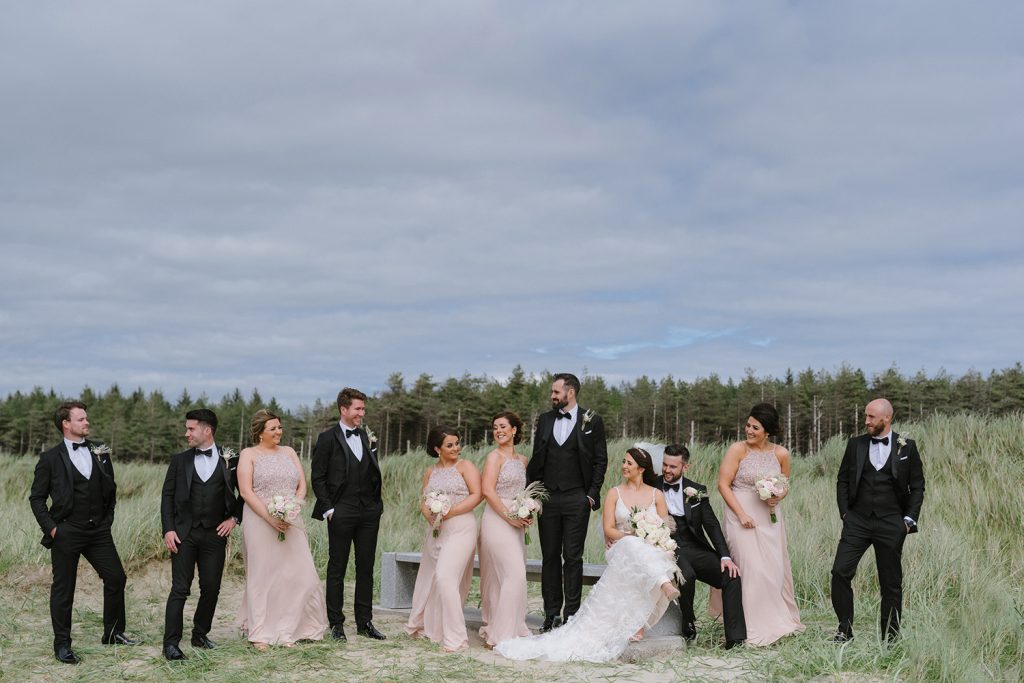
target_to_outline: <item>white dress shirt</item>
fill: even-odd
[[[869,455],[872,466],[878,471],[882,469],[891,452],[892,445],[892,430],[883,435],[875,438],[889,438],[889,444],[870,442]]]
[[[363,457],[363,447],[361,437],[359,434],[353,434],[345,437],[346,442],[359,462]],[[343,437],[345,434],[345,430],[352,430],[356,428],[346,424],[342,421],[339,421],[339,425],[343,431]]]
[[[577,419],[577,415],[579,406],[576,404],[568,411],[564,411],[560,410],[559,412],[568,412],[571,418],[560,418],[555,420],[553,435],[556,441],[560,445],[564,445],[572,431]]]
[[[212,452],[210,456],[203,455],[197,453],[194,457],[194,463],[196,472],[204,483],[208,481],[215,471],[217,466],[217,460],[219,456],[218,450],[215,444],[211,444],[210,448]]]
[[[86,479],[90,478],[92,469],[92,455],[88,447],[80,447],[75,450],[73,442],[65,438],[64,442],[72,462],[76,468]]]
[[[685,516],[684,509],[684,502],[682,480],[681,479],[671,483],[680,485],[678,490],[663,490],[663,493],[669,514],[678,517]],[[669,484],[669,482],[664,483]]]

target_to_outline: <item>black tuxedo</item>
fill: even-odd
[[[538,521],[542,555],[542,592],[546,619],[557,616],[564,606],[563,618],[567,619],[579,609],[582,593],[582,557],[591,510],[597,510],[601,503],[601,490],[607,465],[607,448],[602,417],[591,412],[589,421],[584,419],[589,411],[578,405],[576,422],[566,442],[560,445],[554,437],[554,428],[558,411],[554,409],[540,415],[534,436],[532,455],[527,467],[528,482],[541,481],[550,494]]]
[[[344,583],[350,550],[355,547],[356,576],[354,602],[355,619],[359,627],[372,620],[372,600],[374,565],[377,540],[383,507],[381,492],[382,477],[378,461],[376,441],[370,443],[365,429],[359,429],[364,456],[359,461],[350,447],[339,423],[319,435],[312,454],[311,482],[316,501],[312,514],[313,519],[323,519],[323,515],[333,508],[334,512],[328,521],[329,553],[326,580],[326,607],[330,626],[340,626],[344,623],[343,604]]]
[[[843,520],[843,528],[832,570],[832,600],[841,632],[851,635],[854,612],[852,581],[859,561],[869,546],[874,546],[881,596],[880,628],[884,636],[890,637],[899,634],[902,602],[902,548],[908,532],[904,516],[918,522],[925,491],[925,482],[921,460],[915,442],[890,433],[890,456],[877,472],[869,459],[870,435],[863,435],[849,439],[837,477],[837,504]],[[909,529],[910,534],[918,530],[916,524]]]
[[[54,650],[71,645],[72,610],[79,558],[83,555],[97,572],[104,584],[104,638],[123,632],[125,627],[124,593],[126,576],[111,535],[116,497],[114,470],[109,456],[92,452],[97,445],[87,441],[92,462],[91,476],[87,479],[75,467],[63,441],[40,455],[35,471],[29,499],[32,510],[43,533],[42,544],[50,549],[53,577],[50,599],[51,618],[54,634]],[[54,528],[58,533],[51,537]]]
[[[200,595],[193,621],[193,636],[206,636],[210,631],[218,599],[225,560],[227,538],[218,535],[215,527],[232,516],[240,522],[242,501],[236,494],[237,484],[235,476],[238,460],[237,456],[228,461],[218,456],[214,472],[206,482],[202,481],[195,469],[196,448],[190,448],[171,457],[163,486],[161,504],[162,533],[175,531],[179,539],[178,552],[171,554],[172,570],[172,587],[166,603],[164,645],[179,645],[182,636],[184,607],[198,566]]]
[[[722,590],[723,618],[727,642],[739,642],[746,639],[746,628],[742,605],[741,577],[734,578],[721,568],[721,559],[730,555],[720,524],[709,500],[705,497],[692,503],[683,495],[683,516],[673,516],[677,526],[672,538],[677,542],[676,560],[685,582],[681,588],[679,602],[682,614],[684,635],[691,636],[694,632],[695,617],[693,607],[696,579]],[[681,490],[691,487],[707,496],[707,487],[682,476],[678,482]],[[658,486],[663,488],[663,477],[658,477]]]

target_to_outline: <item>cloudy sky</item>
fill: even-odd
[[[0,394],[41,386],[74,395],[84,386],[203,391],[216,398],[237,386],[295,405],[333,396],[342,384],[378,391],[390,373],[505,377],[517,363],[529,372],[569,370],[603,375],[613,382],[639,376],[780,375],[788,368],[834,369],[845,362],[875,374],[896,363],[905,373],[1002,369],[1022,359],[1024,268],[1024,43],[1024,4],[996,3],[645,2],[125,2],[8,2],[0,10]]]

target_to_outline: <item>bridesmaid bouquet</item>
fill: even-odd
[[[633,507],[630,512],[629,522],[634,534],[648,544],[660,550],[668,552],[675,552],[677,545],[671,536],[671,531],[665,521],[653,510]]]
[[[301,510],[301,504],[295,500],[293,496],[274,495],[268,504],[268,511],[272,517],[293,523],[298,517]],[[278,541],[285,541],[285,533],[279,530],[278,535]]]
[[[542,511],[542,502],[548,499],[549,495],[541,482],[534,481],[515,497],[507,512],[507,517],[514,520],[531,519]],[[525,545],[530,545],[531,539],[529,533],[525,533]]]
[[[440,527],[443,516],[449,512],[451,508],[451,501],[447,494],[437,490],[431,490],[424,497],[424,501],[431,513],[435,515],[434,520],[431,525],[433,538],[438,538],[440,531]]]
[[[766,501],[772,497],[784,495],[787,492],[789,483],[788,478],[781,474],[765,476],[755,482],[755,488],[760,499]],[[777,523],[777,518],[774,505],[769,505],[771,523]]]

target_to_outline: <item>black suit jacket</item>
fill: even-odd
[[[925,481],[921,459],[915,443],[912,439],[904,439],[905,445],[900,445],[900,435],[894,431],[891,434],[891,445],[890,465],[895,483],[895,492],[904,515],[914,520],[918,525],[910,528],[909,532],[913,533],[918,530],[925,488]],[[866,463],[869,458],[870,436],[866,434],[849,439],[837,476],[837,503],[841,516],[845,516],[856,499],[858,486]]]
[[[715,552],[719,558],[729,556],[729,551],[718,519],[713,509],[709,498],[705,497],[691,505],[684,495],[684,520],[695,538],[710,551]],[[703,485],[688,479],[684,476],[680,478],[680,488],[693,487],[707,496],[707,488]],[[663,477],[658,476],[658,483],[659,489],[663,484]]]
[[[161,517],[163,534],[174,529],[181,541],[185,540],[192,526],[192,512],[190,502],[191,485],[195,469],[196,448],[191,448],[172,456],[163,485],[161,503]],[[218,456],[217,468],[212,476],[223,476],[225,484],[224,506],[220,515],[221,521],[233,517],[240,521],[243,502],[240,496],[236,495],[237,483],[235,471],[238,463],[238,455],[228,460]]]
[[[601,502],[601,491],[607,466],[607,447],[602,417],[596,414],[584,425],[584,417],[588,411],[582,406],[578,406],[577,419],[570,437],[577,439],[580,454],[579,463],[580,471],[587,495],[593,500],[592,510],[599,509]],[[540,415],[534,436],[532,455],[527,466],[527,478],[529,482],[543,481],[547,451],[549,443],[555,443],[553,431],[558,409],[553,409]]]
[[[41,544],[48,548],[52,546],[51,531],[71,514],[74,498],[72,471],[74,467],[63,439],[59,444],[41,454],[36,465],[29,500],[34,515],[43,533]],[[110,526],[113,520],[116,500],[116,487],[112,462],[109,455],[97,455],[92,451],[100,445],[87,440],[94,467],[99,472],[103,498],[103,517],[99,524]],[[52,503],[47,508],[47,497]]]
[[[349,459],[355,457],[345,438],[341,425],[336,423],[333,427],[321,433],[313,449],[311,465],[311,484],[316,500],[311,514],[312,518],[322,520],[325,512],[338,506],[339,498],[347,483]],[[366,429],[361,428],[361,435],[364,457],[370,457],[369,465],[382,481],[378,459],[377,442],[370,443]],[[383,510],[380,491],[376,490],[373,495]]]

